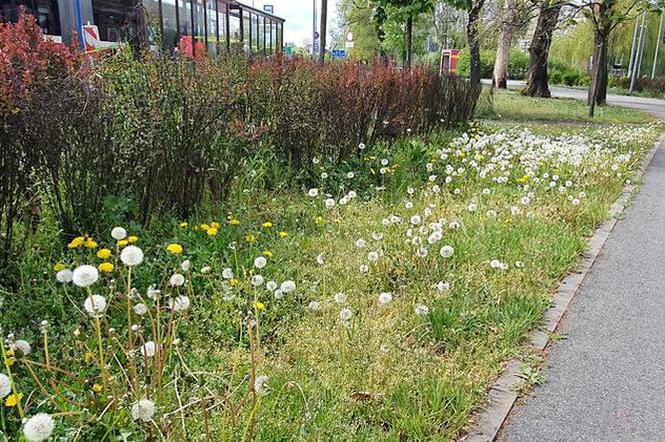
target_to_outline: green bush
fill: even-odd
[[[554,60],[550,60],[548,63],[548,77],[549,83],[570,86],[583,86],[589,84],[589,76],[578,69],[566,63]]]
[[[524,79],[529,66],[529,55],[517,48],[512,48],[510,52],[508,67],[508,78],[518,80]],[[493,73],[496,50],[486,50],[481,52],[481,74],[482,78],[491,78]],[[461,51],[458,63],[458,74],[464,76],[468,76],[470,72],[470,58],[468,50]]]

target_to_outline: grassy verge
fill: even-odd
[[[493,106],[484,111],[479,117],[493,120],[508,121],[513,120],[521,124],[531,122],[536,123],[579,124],[588,123],[596,125],[608,124],[643,124],[654,120],[654,118],[641,112],[634,110],[612,105],[608,105],[596,108],[596,114],[594,118],[588,117],[588,108],[583,101],[565,98],[554,98],[545,100],[537,98],[525,97],[514,91],[495,91],[493,97]]]
[[[506,360],[524,355],[524,339],[549,305],[552,291],[586,247],[585,240],[602,220],[627,179],[631,179],[660,130],[638,113],[611,107],[602,108],[593,124],[585,124],[584,106],[573,101],[527,99],[507,92],[495,95],[497,118],[463,133],[437,133],[426,140],[402,139],[393,144],[370,147],[353,162],[337,165],[324,158],[311,166],[321,178],[308,189],[284,188],[267,192],[260,184],[267,173],[279,173],[260,161],[248,163],[234,184],[229,208],[215,208],[190,220],[164,220],[145,229],[130,227],[147,258],[131,270],[116,256],[123,247],[103,231],[95,248],[75,247],[63,254],[53,243],[54,233],[45,222],[20,267],[26,281],[22,292],[5,294],[3,322],[19,337],[32,342],[33,352],[12,365],[17,386],[24,394],[27,413],[63,411],[56,418],[56,433],[67,438],[79,433],[98,441],[124,437],[185,439],[193,434],[213,440],[402,440],[449,440],[460,434]],[[68,268],[104,261],[95,255],[106,245],[111,251],[114,270],[103,274],[90,290],[56,283],[48,268],[58,261]],[[35,324],[42,319],[51,320],[51,365],[68,374],[27,361],[46,363],[45,344]],[[80,308],[91,292],[104,296],[109,307],[92,320]],[[132,418],[133,403],[147,396],[159,410],[145,422]],[[149,315],[133,314],[136,337],[127,352],[127,306],[146,305]],[[7,407],[2,421],[10,435],[21,427],[15,407]],[[163,365],[140,350],[149,339],[165,351]],[[184,275],[184,285],[174,284],[175,273]],[[147,289],[151,285],[162,290],[159,295]],[[295,281],[295,291],[282,282]]]

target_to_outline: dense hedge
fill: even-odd
[[[206,198],[215,201],[224,200],[240,163],[260,150],[271,149],[276,167],[295,171],[306,180],[314,157],[328,157],[340,162],[359,153],[358,145],[408,133],[423,134],[437,126],[452,127],[468,120],[472,115],[479,92],[460,77],[439,76],[421,67],[405,73],[391,64],[330,63],[322,65],[308,59],[279,57],[253,60],[237,56],[192,61],[184,58],[170,58],[151,53],[142,54],[140,61],[126,50],[89,61],[75,51],[44,41],[34,20],[25,15],[17,25],[5,25],[0,31],[0,40],[14,43],[0,46],[0,107],[3,175],[0,185],[2,232],[11,232],[12,224],[28,216],[38,219],[40,208],[49,205],[66,235],[93,230],[101,211],[117,205],[135,221],[146,224],[154,213],[166,212],[187,217]]]
[[[529,65],[529,55],[520,49],[512,48],[509,55],[508,72],[508,78],[517,80],[524,79]],[[481,74],[482,78],[492,78],[496,53],[495,50],[481,51]],[[468,76],[470,71],[470,59],[468,49],[461,52],[458,64],[458,73],[463,76]]]
[[[635,85],[635,91],[642,92],[655,97],[663,97],[665,94],[665,79],[659,79],[637,78]],[[615,88],[627,90],[630,88],[630,78],[626,77],[609,77],[609,86]]]

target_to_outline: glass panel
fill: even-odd
[[[243,30],[242,28],[243,34],[242,36],[243,40],[243,50],[247,53],[251,52],[250,51],[252,36],[253,31],[251,26],[250,15],[247,11],[243,11]]]
[[[119,2],[108,0],[97,0],[92,3],[93,13],[93,20],[99,31],[99,36],[100,40],[113,42],[128,41],[132,40],[137,34],[136,29],[137,18],[134,10]],[[153,0],[145,3],[152,3],[151,9],[157,12],[157,1]],[[156,23],[159,27],[158,17]],[[159,17],[158,12],[155,16]]]
[[[206,46],[208,51],[211,55],[218,55],[218,42],[217,37],[218,29],[217,25],[218,23],[216,9],[216,0],[206,0],[207,27],[208,37],[206,42]]]
[[[163,47],[170,53],[173,51],[177,44],[178,36],[178,32],[176,16],[176,0],[162,0],[163,31]]]
[[[191,6],[191,0],[178,0],[179,23],[180,27],[179,50],[184,56],[193,57],[193,50],[192,27],[191,15],[192,11]]]
[[[236,11],[230,11],[229,21],[230,35],[230,46],[233,53],[237,53],[237,52],[242,50],[242,45],[241,38],[242,40],[240,25],[240,18]]]
[[[260,17],[254,13],[252,20],[252,48],[254,48],[253,52],[257,53],[261,51],[261,26]]]
[[[257,33],[256,31],[257,39],[257,44],[254,46],[257,48],[257,52],[262,53],[264,48],[265,48],[264,43],[264,20],[263,16],[257,16]]]
[[[38,0],[35,2],[36,6],[36,11],[37,21],[43,33],[50,35],[60,35],[60,24],[57,0]]]
[[[218,17],[219,35],[219,43],[220,51],[225,51],[227,47],[226,44],[227,35],[226,30],[227,25],[226,18],[226,10],[227,4],[217,0],[218,11],[219,15]]]

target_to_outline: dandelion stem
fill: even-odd
[[[49,350],[48,347],[48,331],[44,329],[43,336],[44,344],[45,360],[47,369],[50,368]]]
[[[108,383],[108,375],[105,362],[101,331],[101,324],[98,316],[95,316],[94,320],[96,329],[98,345],[100,367],[102,371],[102,377],[104,388],[106,389]]]

